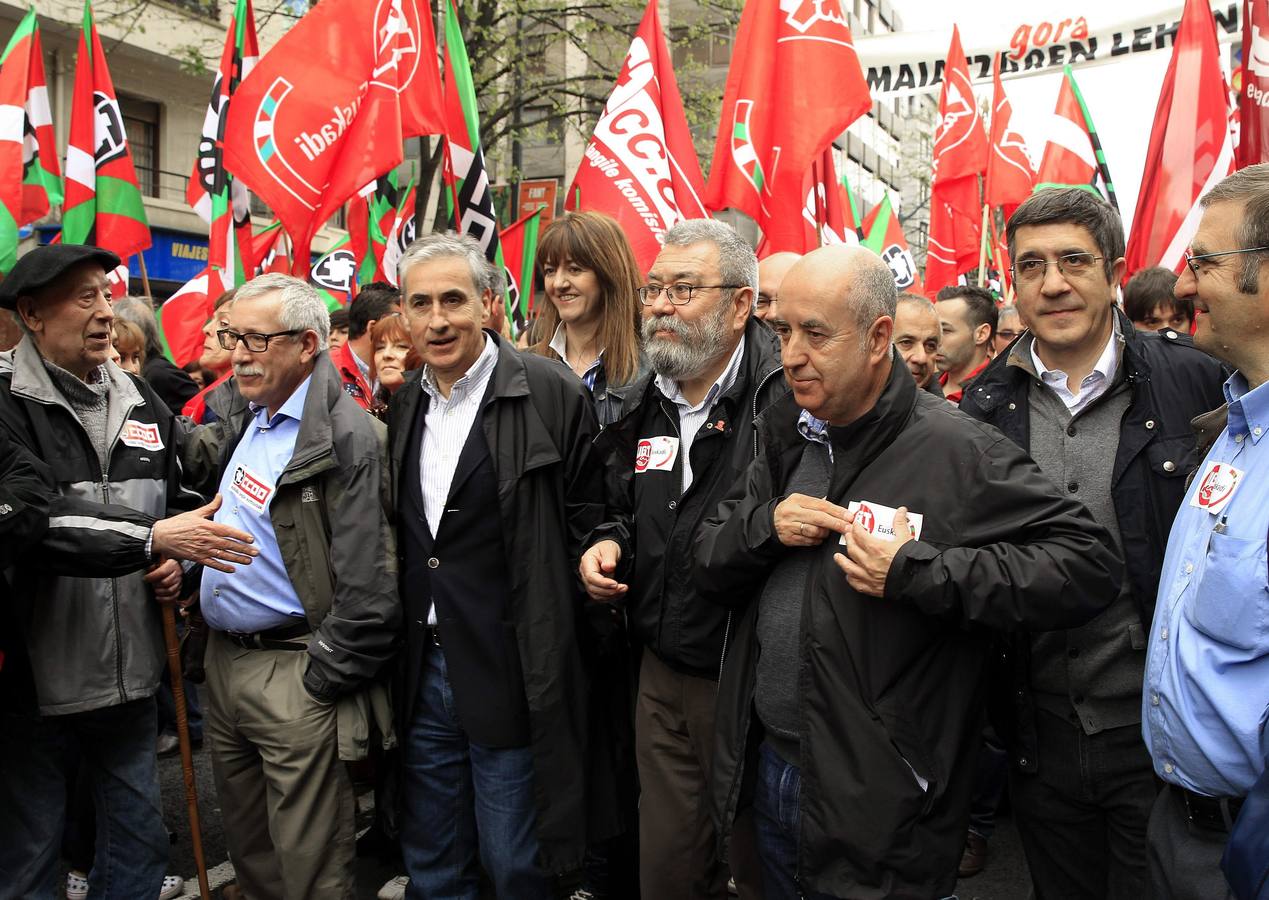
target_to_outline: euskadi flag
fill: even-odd
[[[660,249],[664,232],[679,220],[709,217],[702,199],[704,184],[658,13],[658,0],[650,0],[610,97],[598,121],[566,199],[566,209],[599,211],[616,219],[629,239],[641,272],[649,269]]]
[[[1239,116],[1239,139],[1236,151],[1237,168],[1269,161],[1269,113],[1265,106],[1269,101],[1269,0],[1243,0],[1242,78],[1238,104]]]
[[[285,232],[280,222],[276,220],[269,225],[254,234],[252,256],[256,263],[252,276],[268,273],[289,274],[291,267],[289,253],[287,248]]]
[[[539,233],[541,207],[505,228],[502,233],[502,239],[508,289],[512,303],[526,320],[533,307],[533,276]]]
[[[62,240],[70,244],[91,244],[112,251],[123,260],[151,246],[151,237],[119,107],[89,2],[85,2],[76,66],[68,140]]]
[[[727,78],[716,146],[704,200],[707,209],[737,208],[754,219],[762,229],[768,252],[796,251],[803,246],[804,178],[813,161],[849,124],[870,110],[872,100],[857,57],[847,19],[838,0],[755,0],[745,4],[736,37],[734,54]]]
[[[359,288],[372,282],[388,280],[382,264],[388,234],[392,228],[399,205],[408,191],[398,187],[395,173],[389,173],[363,187],[348,203],[348,227],[351,249],[358,262],[357,281]]]
[[[384,280],[396,287],[401,287],[398,283],[398,265],[406,249],[415,240],[416,234],[415,212],[416,204],[416,188],[414,180],[410,179],[396,208],[392,222],[385,235],[380,270]]]
[[[397,166],[403,157],[402,139],[412,131],[442,132],[439,76],[432,56],[426,52],[435,43],[426,3],[415,0],[326,0],[316,5],[266,53],[234,94],[225,131],[225,166],[268,204],[292,236],[294,273],[307,277],[313,235],[357,189]]]
[[[939,107],[940,121],[936,129],[933,153],[930,226],[925,281],[926,291],[934,295],[943,287],[956,283],[960,274],[977,266],[981,236],[981,205],[978,175],[985,173],[988,161],[987,139],[974,97],[971,82],[958,28],[954,26],[945,67]]]
[[[197,154],[187,188],[186,201],[210,226],[208,264],[221,271],[226,284],[238,284],[250,278],[256,262],[251,258],[252,238],[249,198],[245,185],[233,178],[225,168],[223,151],[226,121],[232,98],[241,82],[256,64],[259,54],[251,0],[237,0],[204,121]]]
[[[331,311],[347,306],[355,292],[356,259],[351,248],[349,237],[347,233],[313,264],[309,275],[310,281]]]
[[[1118,209],[1117,197],[1097,131],[1069,64],[1064,69],[1064,77],[1050,126],[1049,138],[1036,177],[1036,189],[1051,187],[1080,187],[1101,196]]]
[[[860,214],[860,207],[855,193],[850,184],[847,176],[843,172],[840,181],[845,200],[846,209],[849,215],[849,224],[854,231],[860,243],[865,239],[865,233],[862,227],[862,218]]]
[[[1127,276],[1145,267],[1159,266],[1178,271],[1201,218],[1198,200],[1231,172],[1235,154],[1229,124],[1228,90],[1220,67],[1220,51],[1210,7],[1200,0],[1187,0],[1175,39],[1171,60],[1162,85],[1131,232],[1125,254]]]
[[[52,206],[62,202],[63,194],[45,78],[39,28],[36,13],[32,7],[21,21],[0,58],[0,273],[7,273],[15,263],[19,228],[47,214]]]
[[[214,302],[227,288],[218,270],[207,266],[162,304],[156,312],[161,339],[172,361],[179,367],[200,358],[205,337],[201,331],[211,314]]]
[[[861,245],[878,254],[892,271],[897,289],[901,292],[923,293],[924,289],[906,238],[887,192],[880,203],[866,216],[862,228],[866,236]]]
[[[993,77],[993,99],[991,121],[990,150],[984,185],[984,202],[993,207],[1002,207],[1007,220],[1013,209],[1030,195],[1034,187],[1035,173],[1023,136],[1011,125],[1012,108],[1000,78],[1000,61],[998,57],[994,60]]]

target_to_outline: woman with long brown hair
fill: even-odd
[[[548,303],[540,303],[536,334],[539,338],[529,351],[563,360],[591,388],[601,426],[608,424],[618,416],[627,389],[645,368],[640,351],[638,287],[644,282],[629,243],[616,220],[597,212],[568,212],[548,225],[539,242],[536,260],[537,275],[542,279]]]

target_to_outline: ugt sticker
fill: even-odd
[[[895,540],[894,520],[897,509],[869,501],[850,501],[847,510],[856,514],[855,520],[869,533],[886,540]],[[923,522],[923,515],[908,511],[907,515],[910,535],[914,540],[919,540]],[[839,543],[845,544],[845,535],[839,539]]]
[[[120,436],[121,442],[127,446],[154,451],[162,450],[164,445],[161,439],[158,424],[144,423],[129,419],[124,424]]]
[[[671,436],[655,436],[640,439],[636,445],[635,474],[652,471],[672,471],[679,451],[679,439]]]
[[[257,512],[262,513],[267,506],[274,488],[245,466],[239,465],[235,469],[231,486],[234,493],[246,504]]]
[[[1243,472],[1226,463],[1212,461],[1205,465],[1198,488],[1190,501],[1190,505],[1215,514],[1219,513],[1229,502],[1243,477]]]

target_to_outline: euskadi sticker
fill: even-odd
[[[1227,506],[1243,477],[1243,472],[1227,463],[1210,461],[1205,466],[1199,481],[1199,486],[1190,501],[1190,505],[1217,515]]]
[[[133,420],[127,420],[124,424],[120,436],[120,441],[127,446],[154,451],[162,450],[164,446],[161,438],[158,425],[151,423],[143,423]]]
[[[636,448],[635,473],[639,474],[652,471],[672,471],[679,451],[679,439],[671,436],[655,436],[638,440]]]
[[[245,466],[240,465],[235,468],[231,487],[234,493],[242,502],[259,513],[263,512],[267,506],[274,488],[273,484],[269,483]]]
[[[887,540],[895,540],[894,520],[897,509],[869,501],[850,501],[847,510],[856,514],[855,520],[871,534]],[[913,539],[919,540],[923,522],[923,515],[909,511],[907,515],[910,535]],[[845,534],[839,540],[840,544],[845,544]]]

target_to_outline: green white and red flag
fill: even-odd
[[[416,190],[414,180],[411,178],[398,205],[391,225],[386,232],[383,256],[380,265],[381,280],[398,287],[398,264],[406,249],[416,238],[415,210],[416,202]]]
[[[208,264],[221,271],[226,284],[238,284],[248,279],[254,267],[249,195],[245,185],[233,178],[224,167],[224,144],[225,128],[232,97],[241,82],[258,61],[259,53],[251,0],[237,0],[204,121],[197,154],[187,188],[186,201],[210,226]]]
[[[392,172],[368,184],[348,201],[348,228],[352,251],[358,262],[357,279],[358,285],[387,280],[387,274],[382,267],[389,234],[397,217],[398,209],[408,191],[397,186],[396,174]],[[395,282],[395,272],[391,278]]]
[[[345,234],[324,254],[313,263],[309,275],[310,281],[331,311],[347,306],[356,292],[356,259],[351,248],[349,235]]]
[[[862,227],[862,217],[860,213],[860,207],[855,193],[850,184],[847,175],[843,173],[840,179],[841,188],[845,198],[845,206],[849,219],[849,225],[854,231],[859,242],[863,241],[866,235]]]
[[[498,225],[480,138],[479,114],[469,60],[453,0],[446,0],[443,92],[445,116],[445,156],[444,177],[447,188],[446,199],[451,221],[456,231],[469,235],[478,241],[490,262],[500,271],[505,267]],[[518,335],[527,323],[517,309],[512,309],[509,291],[503,300],[513,334]]]
[[[858,242],[857,233],[850,223],[851,211],[837,174],[833,148],[830,143],[813,163],[807,176],[806,191],[806,202],[803,212],[805,239],[803,253],[830,244],[854,244]]]
[[[869,110],[872,102],[854,47],[853,38],[839,0],[756,0],[745,4],[736,37],[734,55],[728,72],[716,146],[704,199],[707,209],[738,208],[756,221],[763,232],[768,252],[797,251],[804,245],[804,178],[813,161],[846,127]]]
[[[279,221],[276,220],[253,235],[253,259],[257,261],[251,277],[261,274],[269,273],[290,274],[291,264],[285,230]]]
[[[663,232],[680,220],[709,217],[702,200],[704,184],[658,12],[659,0],[649,0],[611,95],[600,116],[570,190],[566,193],[566,208],[600,211],[616,219],[628,238],[640,270],[648,271],[660,249]]]
[[[0,273],[7,273],[15,263],[19,228],[47,214],[52,206],[63,202],[62,186],[44,71],[39,26],[35,11],[32,7],[21,21],[0,58]]]
[[[1234,170],[1233,136],[1229,127],[1229,95],[1220,64],[1220,51],[1213,17],[1206,3],[1187,0],[1177,31],[1171,59],[1162,84],[1132,226],[1125,253],[1127,277],[1141,269],[1158,265],[1178,272],[1202,217],[1199,199]]]
[[[292,237],[294,274],[307,277],[313,235],[356,191],[401,163],[403,138],[413,134],[442,132],[444,125],[431,19],[423,0],[325,0],[317,4],[268,51],[236,90],[229,112],[224,144],[225,166],[271,207]]]
[[[894,212],[890,197],[886,192],[881,202],[866,216],[862,228],[866,236],[861,245],[878,254],[892,271],[897,289],[901,292],[924,293],[924,288],[913,257],[897,216]]]
[[[515,307],[519,309],[521,315],[526,321],[533,308],[533,275],[539,234],[541,207],[510,225],[501,233],[509,294]]]
[[[1069,65],[1064,68],[1064,78],[1059,93],[1047,143],[1036,178],[1036,190],[1051,187],[1080,187],[1101,196],[1118,209],[1117,197],[1097,131],[1080,90]]]
[[[229,286],[224,283],[218,270],[208,266],[180,288],[156,310],[161,340],[170,359],[179,367],[197,360],[202,352],[204,339],[203,328],[211,315],[214,302]]]
[[[93,17],[91,2],[85,2],[76,66],[67,152],[62,240],[69,244],[92,244],[111,251],[123,260],[151,246],[151,237],[118,102]]]

